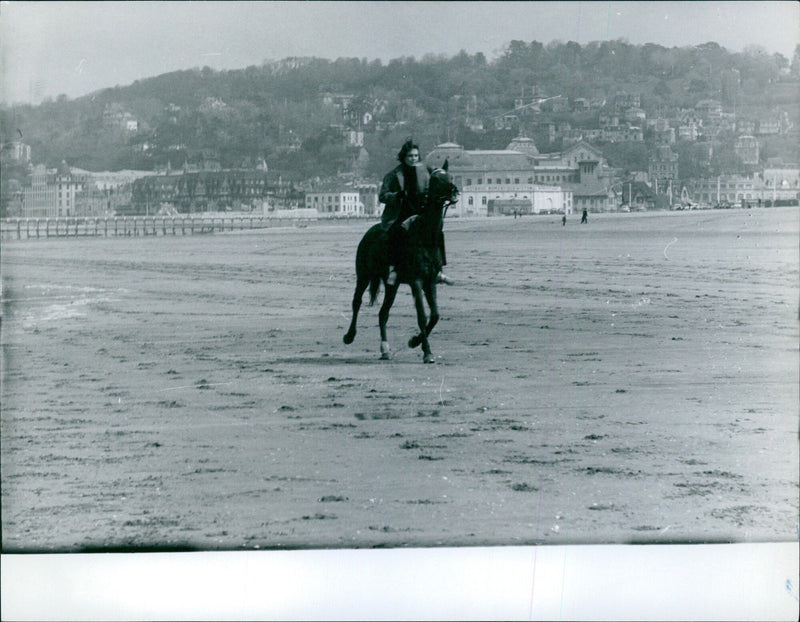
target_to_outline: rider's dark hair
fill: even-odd
[[[409,152],[413,149],[419,150],[419,146],[414,143],[412,138],[410,136],[402,146],[399,152],[397,157],[400,162],[404,162],[405,158]]]

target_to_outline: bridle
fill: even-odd
[[[448,184],[450,187],[451,192],[449,193],[448,197],[444,199],[443,204],[442,219],[446,218],[446,212],[449,207],[457,202],[457,198],[454,201],[452,189],[455,188],[454,184],[448,180]],[[441,172],[448,173],[442,168],[435,168],[431,173],[431,177]],[[457,188],[455,191],[456,197],[457,197]]]

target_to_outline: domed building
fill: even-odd
[[[535,176],[536,158],[539,153],[532,139],[522,136],[515,138],[505,150],[466,150],[460,145],[450,142],[440,144],[424,157],[428,166],[442,166],[447,159],[452,177],[460,192],[460,201],[448,211],[448,216],[483,216],[516,213],[563,212],[572,213],[572,192],[559,186],[538,184]]]
[[[513,139],[506,149],[510,151],[515,151],[523,153],[529,156],[536,156],[540,154],[533,140],[524,136],[520,136]]]

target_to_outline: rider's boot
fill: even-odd
[[[454,285],[455,281],[443,273],[444,272],[439,272],[436,279],[437,283],[443,283],[447,285]]]

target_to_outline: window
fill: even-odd
[[[471,186],[472,184],[472,180],[471,178],[467,178],[466,180],[466,184],[467,186]]]
[[[515,178],[514,181],[515,184],[519,184],[520,183],[520,179],[519,178]]]
[[[487,199],[486,196],[483,196],[481,200],[481,204],[484,205],[488,204],[487,203]]]
[[[505,178],[505,182],[506,184],[510,184],[511,183],[510,178]]]
[[[472,206],[474,202],[472,196],[470,196],[468,200],[468,205]]]
[[[483,184],[483,180],[482,178],[478,178],[477,183],[478,185],[482,185]]]

